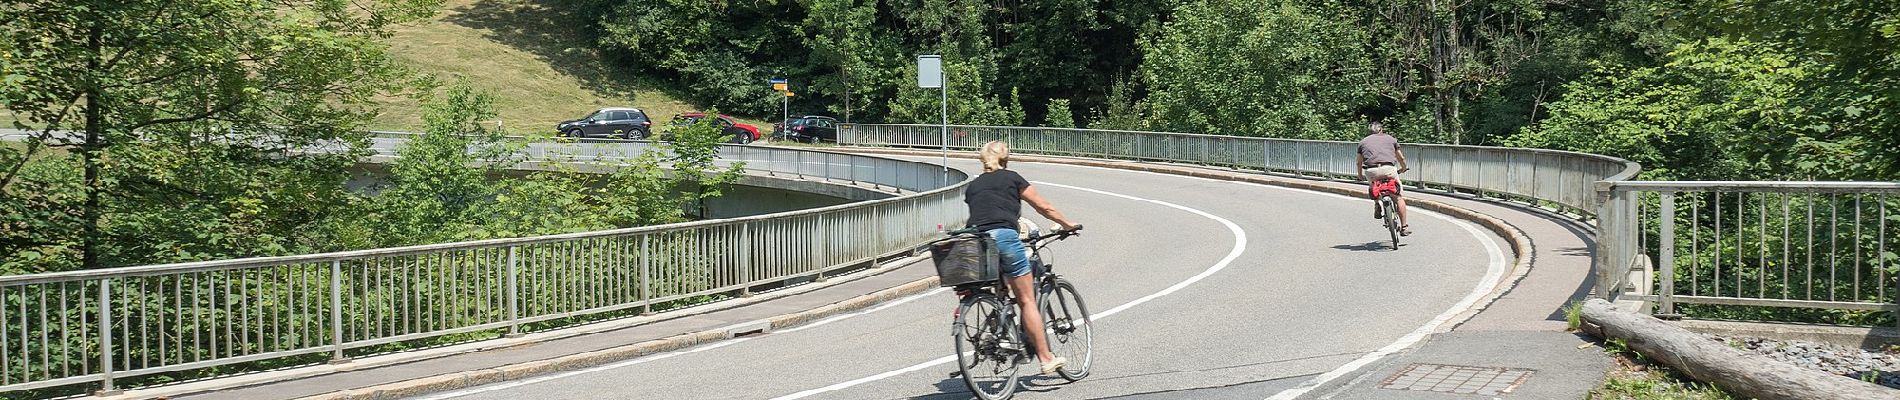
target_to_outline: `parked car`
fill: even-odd
[[[643,139],[650,136],[652,123],[645,112],[636,108],[611,107],[600,109],[584,118],[558,123],[556,129],[563,135],[573,137],[615,137],[625,139]]]
[[[825,142],[836,142],[838,133],[839,125],[838,121],[831,117],[806,115],[808,116],[797,116],[775,125],[773,136],[776,140],[787,140],[812,143]]]
[[[730,137],[727,143],[747,144],[761,139],[759,129],[755,126],[738,122],[729,116],[722,114],[718,114],[716,123],[722,133]],[[699,112],[690,112],[676,115],[671,122],[672,129],[677,129],[697,123],[702,119],[707,117],[707,113]],[[663,134],[659,139],[668,141],[669,135]]]

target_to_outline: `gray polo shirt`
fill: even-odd
[[[1383,133],[1368,135],[1360,143],[1358,149],[1359,153],[1364,159],[1364,164],[1388,163],[1394,165],[1398,165],[1398,158],[1399,144],[1393,136]]]

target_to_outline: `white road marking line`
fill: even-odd
[[[511,388],[591,373],[615,369],[723,347],[754,339],[754,338],[738,338],[685,350],[681,350],[645,356],[621,362],[537,377],[523,380],[501,383],[417,398],[416,400],[440,400]],[[938,288],[932,290],[893,301],[871,308],[834,316],[807,324],[774,332],[772,333],[789,333],[824,325],[841,320],[890,308],[943,292],[948,288]]]
[[[1462,228],[1483,243],[1490,256],[1490,262],[1485,279],[1481,280],[1466,297],[1429,322],[1385,347],[1364,355],[1333,370],[1310,379],[1293,388],[1285,390],[1266,399],[1270,400],[1289,400],[1305,394],[1333,380],[1364,367],[1386,356],[1407,348],[1431,334],[1441,325],[1463,312],[1485,297],[1502,277],[1506,261],[1502,250],[1485,232],[1465,221],[1444,217]]]
[[[647,356],[625,361],[557,374],[537,377],[428,396],[416,398],[416,400],[438,400],[466,396],[486,392],[511,388],[584,374],[635,365],[723,347],[751,340],[752,338],[737,338],[721,342],[697,347],[690,349],[669,352]]]
[[[1247,242],[1245,231],[1232,221],[1200,210],[1172,203],[1092,189],[1046,182],[1037,181],[1033,184],[1071,189],[1161,205],[1182,210],[1215,220],[1228,228],[1235,238],[1234,247],[1226,257],[1200,273],[1158,292],[1134,300],[1102,312],[1091,315],[1091,322],[1109,316],[1172,293],[1202,280],[1227,267],[1245,251]],[[792,400],[844,389],[871,382],[952,362],[957,358],[953,354],[903,368],[775,398],[772,400]]]
[[[1359,369],[1386,356],[1411,346],[1457,315],[1472,307],[1486,296],[1502,277],[1506,262],[1504,252],[1486,233],[1465,221],[1428,210],[1407,210],[1413,213],[1422,213],[1451,222],[1467,231],[1484,245],[1490,259],[1486,277],[1479,282],[1467,296],[1431,321],[1389,345],[1354,360],[1333,370],[1315,377],[1294,388],[1283,391],[1269,398],[1269,400],[1292,399],[1311,391],[1326,383]],[[1140,173],[1215,182],[1222,182],[1255,187],[1264,187],[1367,202],[1371,199],[1257,183],[1187,176],[1147,171],[1137,171],[1103,167],[1054,163],[1040,163],[1037,165],[1055,165],[1076,168],[1097,169]],[[1132,196],[1116,195],[1123,197],[1133,198]]]

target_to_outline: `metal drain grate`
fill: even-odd
[[[1527,380],[1536,371],[1528,369],[1515,368],[1483,367],[1430,364],[1413,364],[1381,382],[1382,389],[1426,391],[1462,394],[1495,395],[1510,393]]]

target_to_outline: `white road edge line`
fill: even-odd
[[[1409,347],[1433,332],[1452,318],[1468,309],[1484,298],[1502,277],[1506,262],[1503,250],[1484,232],[1468,222],[1442,214],[1425,210],[1409,210],[1415,213],[1419,212],[1449,221],[1461,227],[1480,241],[1485,247],[1490,259],[1485,279],[1481,280],[1465,298],[1431,321],[1391,344],[1305,382],[1294,388],[1285,390],[1267,399],[1278,400],[1293,399],[1391,354]],[[1094,166],[1075,165],[1060,163],[1042,163],[1038,165],[1051,165],[1075,168],[1110,170],[1124,172],[1132,172],[1251,186],[1273,188],[1360,201],[1370,202],[1370,199],[1249,182],[1226,180],[1170,174],[1147,171],[1136,171]],[[1110,194],[1122,197],[1135,198],[1131,196]]]
[[[512,388],[585,374],[615,369],[723,347],[751,340],[754,338],[735,338],[730,340],[688,349],[650,355],[620,362],[515,381],[507,382],[416,398],[415,400],[439,400],[460,397],[487,392]],[[789,333],[824,325],[851,317],[870,313],[893,307],[943,292],[947,288],[938,288],[866,309],[839,315],[784,330],[775,331],[774,333]]]
[[[1236,223],[1221,217],[1196,209],[1167,202],[1142,198],[1099,190],[1045,182],[1037,181],[1033,184],[1071,189],[1144,202],[1148,202],[1182,210],[1214,220],[1228,228],[1235,238],[1235,245],[1226,257],[1200,273],[1158,292],[1137,299],[1091,316],[1091,322],[1116,314],[1133,307],[1173,293],[1204,279],[1227,267],[1245,251],[1247,242],[1246,233]],[[955,361],[955,354],[903,368],[775,398],[772,400],[792,400],[844,389],[871,382]]]
[[[1457,315],[1464,312],[1486,296],[1502,277],[1506,261],[1502,250],[1492,238],[1475,226],[1467,222],[1453,218],[1447,218],[1478,239],[1485,247],[1490,256],[1490,262],[1485,279],[1481,280],[1466,297],[1426,324],[1386,346],[1364,355],[1333,370],[1312,378],[1293,388],[1285,390],[1267,398],[1269,400],[1289,400],[1305,394],[1331,381],[1364,367],[1386,356],[1405,349],[1433,333],[1441,326]]]
[[[1389,355],[1408,348],[1432,333],[1457,315],[1467,310],[1486,297],[1502,278],[1507,261],[1503,251],[1487,233],[1466,221],[1428,210],[1414,209],[1413,213],[1422,213],[1449,221],[1462,228],[1484,245],[1490,259],[1485,278],[1481,280],[1466,297],[1426,324],[1386,346],[1358,358],[1333,370],[1310,379],[1297,386],[1271,396],[1267,400],[1285,400],[1294,399],[1320,387],[1331,381],[1360,369]],[[1103,169],[1178,177],[1251,186],[1278,188],[1293,191],[1366,202],[1371,202],[1370,199],[1256,183],[1177,175],[1146,171],[1132,171],[1101,167],[1051,163],[1045,165],[1059,165],[1078,168]]]

